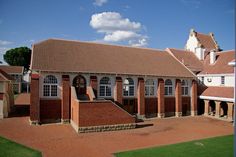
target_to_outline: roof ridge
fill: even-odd
[[[160,52],[165,52],[165,50],[163,50],[155,48],[139,47],[135,47],[123,45],[113,44],[108,43],[104,43],[89,41],[73,40],[69,39],[53,38],[48,38],[48,39],[38,42],[32,45],[37,45],[42,43],[45,42],[52,40],[53,42],[53,40],[56,41],[61,41],[70,42],[81,43],[94,44],[108,46],[122,47],[126,48],[139,49],[150,50],[159,52],[162,51]]]

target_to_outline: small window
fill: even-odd
[[[204,77],[202,75],[201,80],[201,84],[204,84]]]
[[[110,97],[111,95],[111,82],[109,77],[103,77],[100,81],[99,90],[100,96],[106,97]]]
[[[221,76],[221,85],[225,85],[225,76]]]
[[[123,96],[134,96],[134,82],[132,78],[127,78],[124,80],[123,89]]]
[[[189,90],[188,81],[186,80],[182,80],[181,84],[182,86],[182,95],[186,96],[189,95]]]
[[[173,85],[171,80],[169,79],[168,78],[165,82],[165,95],[173,95]]]
[[[154,96],[155,94],[155,89],[154,80],[150,79],[149,79],[145,81],[145,96]]]
[[[48,97],[56,97],[57,95],[57,86],[58,86],[57,84],[58,82],[56,77],[52,75],[49,75],[45,77],[43,83],[43,96]]]

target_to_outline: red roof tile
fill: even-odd
[[[204,34],[196,32],[196,37],[202,45],[207,51],[215,49],[216,51],[218,48],[215,41],[211,35]]]
[[[234,73],[234,70],[232,66],[231,66],[227,64],[233,60],[234,60],[235,56],[235,50],[229,50],[231,51],[226,51],[216,52],[216,60],[214,64],[210,64],[210,55],[208,55],[204,61],[204,67],[203,71],[200,72],[200,74],[219,74],[230,73]]]
[[[170,52],[181,62],[188,68],[192,71],[194,72],[198,72],[202,70],[203,70],[203,65],[201,61],[197,58],[193,52],[179,49],[169,48],[169,52]]]
[[[138,48],[123,46],[118,46],[105,44],[101,44],[88,42],[72,41],[56,39],[50,39],[33,45],[31,70],[65,72],[79,72],[102,73],[120,74],[143,75],[183,77],[194,77],[194,75],[168,53],[165,51],[158,50],[145,48]]]
[[[23,74],[24,67],[22,66],[12,66],[4,65],[0,65],[0,69],[4,71],[9,74],[20,74],[18,73]]]
[[[230,98],[234,98],[234,88],[232,87],[207,87],[201,94],[201,96],[208,96],[215,97]]]

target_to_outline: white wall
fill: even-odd
[[[56,73],[46,73],[42,72],[40,73],[39,84],[40,82],[39,87],[40,98],[46,98],[50,99],[55,98],[61,98],[62,80],[62,75],[64,74]],[[57,78],[58,82],[58,96],[56,97],[43,97],[43,79],[48,75],[53,75]],[[78,74],[80,75],[84,77],[86,80],[86,86],[88,87],[90,84],[90,76],[97,76],[98,85],[98,89],[97,93],[99,98],[99,83],[101,78],[104,77],[109,77],[111,80],[111,86],[112,96],[109,98],[114,98],[114,97],[116,94],[115,86],[116,80],[116,75],[110,75],[96,74]],[[137,97],[137,90],[138,80],[138,76],[135,76],[123,75],[119,77],[123,78],[122,79],[122,83],[128,77],[133,79],[134,81],[134,97]],[[156,92],[157,94],[157,91],[158,77],[144,77],[144,81],[146,81],[148,79],[153,79],[155,83],[155,97],[157,97]],[[72,74],[66,74],[70,76],[70,81],[71,87],[73,84],[73,79],[79,75],[75,73],[70,73]],[[161,78],[165,80],[164,81],[167,79],[171,79],[173,84],[173,95],[171,96],[175,96],[175,82],[176,78]],[[189,95],[191,92],[191,80],[189,79],[184,79],[188,81],[189,87]],[[179,78],[179,79],[183,80],[180,78]]]
[[[206,75],[198,75],[198,79],[199,77],[200,81],[202,76],[204,77],[204,85],[209,86],[219,86],[234,87],[234,78],[235,80],[234,74],[216,74],[212,75],[208,74]],[[221,83],[221,76],[225,76],[225,83],[223,86]],[[211,83],[210,81],[211,79]]]
[[[186,50],[188,50],[194,52],[195,52],[195,48],[199,47],[198,46],[198,42],[195,36],[194,35],[190,36],[192,35],[189,35],[189,39],[187,40],[186,47],[185,46]]]

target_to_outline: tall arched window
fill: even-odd
[[[126,96],[134,96],[134,82],[132,78],[127,78],[124,80],[123,89],[123,95]]]
[[[58,82],[56,77],[52,75],[48,75],[44,78],[43,85],[43,96],[48,97],[56,97],[57,95],[57,90]]]
[[[189,92],[188,81],[186,80],[182,80],[181,84],[182,86],[182,95],[186,95],[185,96],[189,95],[189,94],[188,90]]]
[[[99,89],[100,96],[109,97],[111,96],[111,82],[109,77],[104,77],[100,80]]]
[[[145,81],[145,96],[154,96],[155,95],[154,91],[155,87],[154,84],[154,80],[150,79],[149,79]]]
[[[165,82],[165,95],[173,95],[173,85],[171,80],[169,79],[168,78]]]

